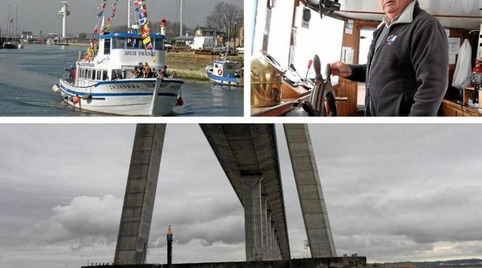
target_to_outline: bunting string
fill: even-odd
[[[95,9],[101,11],[97,13],[97,22],[93,30],[92,40],[96,38],[94,37],[98,34],[99,28],[103,19],[105,9],[108,0],[102,0],[102,3]],[[103,33],[103,29],[101,29],[102,31]]]
[[[140,26],[140,33],[142,37],[142,41],[145,49],[150,50],[152,55],[152,53],[153,47],[150,36],[150,27],[148,18],[147,13],[147,9],[146,0],[134,0],[134,8],[138,15],[138,21],[137,21]]]
[[[104,28],[103,32],[107,32],[106,31],[110,32],[111,30],[111,25],[112,21],[115,16],[118,3],[119,0],[115,0],[115,1],[112,5],[112,11],[111,15],[107,20],[107,24]]]

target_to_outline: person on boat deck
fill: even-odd
[[[116,80],[124,79],[122,77],[122,75],[120,71],[114,71],[113,79]]]
[[[144,73],[144,78],[151,78],[153,77],[153,73],[150,67],[148,66],[149,67],[145,68]]]
[[[331,63],[331,70],[333,75],[337,75],[354,81],[366,83],[365,115],[370,116],[436,116],[448,86],[448,47],[447,36],[439,21],[425,11],[420,8],[417,0],[378,0],[380,6],[385,14],[383,21],[374,32],[374,37],[369,51],[367,64],[359,65],[350,65],[339,62]]]
[[[138,72],[136,78],[143,78],[144,74],[143,66],[141,64],[138,68]]]
[[[158,77],[163,78],[161,77],[165,77],[165,72],[163,67],[161,67],[161,68],[158,72]]]
[[[168,76],[168,72],[167,65],[164,65],[164,76],[163,77],[167,78]]]
[[[72,66],[70,66],[69,70],[70,70],[69,74],[69,78],[71,79],[75,79],[75,68]]]
[[[132,72],[129,76],[129,78],[136,78],[138,75],[138,67],[136,66],[134,66],[134,70]]]

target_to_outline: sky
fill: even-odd
[[[482,130],[482,125],[449,125],[315,124],[309,126],[315,154],[338,256],[356,253],[367,257],[370,262],[433,260],[482,257],[482,212],[479,207],[482,202],[481,155],[482,139],[475,138]],[[2,146],[0,154],[0,268],[42,267],[78,267],[92,263],[112,263],[133,140],[135,124],[1,124],[0,131]],[[167,129],[150,237],[147,263],[166,263],[165,231],[170,224],[174,231],[173,259],[175,263],[219,261],[241,261],[245,259],[243,209],[200,129],[197,124],[169,124]],[[304,244],[306,236],[282,127],[276,125],[291,254],[294,259],[309,256]]]
[[[8,14],[8,6],[11,5],[11,14],[15,17],[15,7],[17,7],[18,13],[18,31],[31,31],[37,35],[41,30],[44,34],[49,33],[61,33],[61,18],[57,13],[61,7],[61,0],[45,0],[41,1],[23,0],[2,0],[0,4],[0,27],[5,31]],[[97,8],[102,1],[100,0],[69,0],[69,6],[70,14],[67,24],[67,33],[91,33],[97,22]],[[222,2],[234,4],[243,9],[243,0],[183,0],[183,23],[190,28],[207,25],[206,17],[213,11],[216,4]],[[148,15],[151,21],[159,21],[162,16],[166,17],[168,22],[179,22],[180,14],[179,10],[180,0],[147,0],[148,10]],[[117,11],[112,26],[125,25],[127,21],[127,4],[128,0],[119,0]],[[105,11],[105,15],[110,17],[111,11],[111,5],[115,0],[108,0],[108,4]]]

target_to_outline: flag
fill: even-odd
[[[144,26],[147,22],[146,18],[142,18],[138,20],[138,24],[142,26]]]
[[[104,0],[101,5],[100,5],[95,9],[102,9],[100,8],[104,9],[107,3],[107,0]]]

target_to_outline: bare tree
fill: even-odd
[[[207,24],[215,27],[220,30],[224,31],[229,34],[235,29],[235,25],[241,25],[243,21],[243,10],[236,5],[223,2],[216,4],[215,9],[207,18]]]

